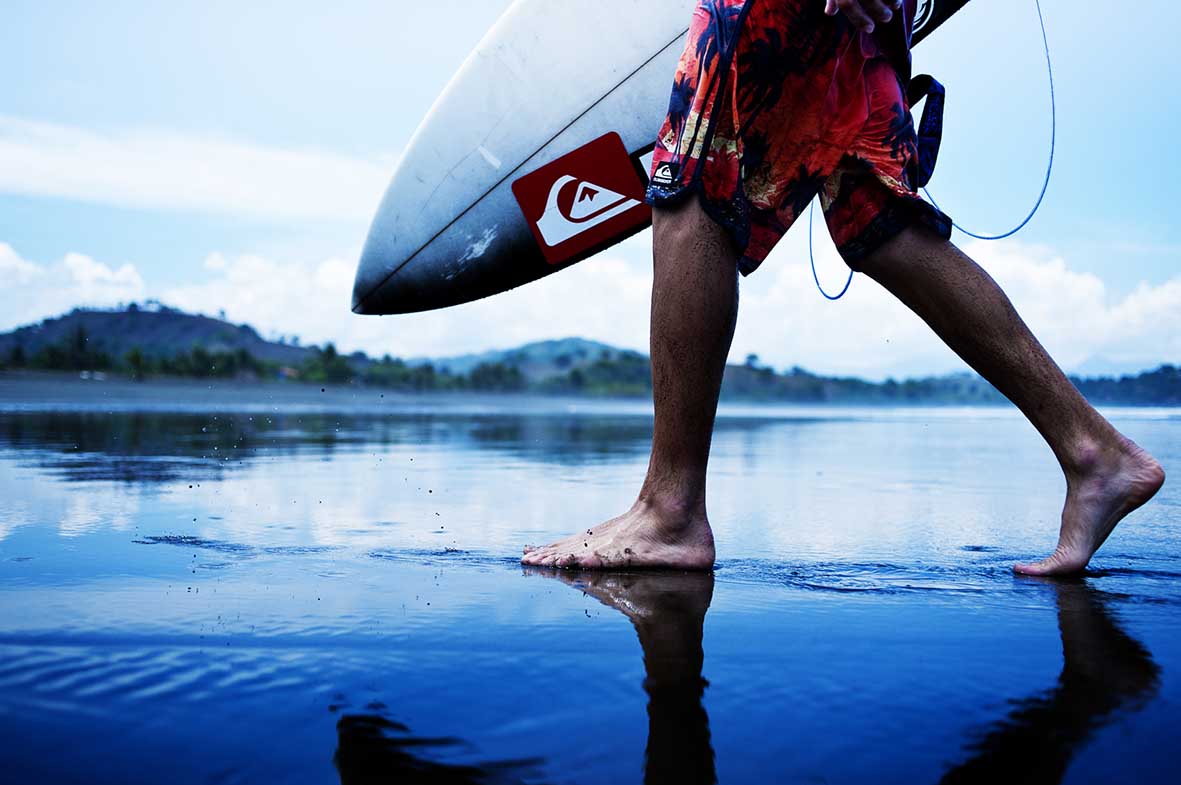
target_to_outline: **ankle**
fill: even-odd
[[[640,493],[634,505],[633,510],[655,520],[664,530],[675,531],[684,529],[706,520],[704,494],[688,494],[653,490],[645,487]]]
[[[1059,460],[1068,479],[1082,479],[1093,475],[1119,459],[1124,450],[1124,440],[1113,431],[1101,436],[1089,435],[1079,436],[1068,440],[1066,448]]]

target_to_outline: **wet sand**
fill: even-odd
[[[316,409],[289,400],[262,411],[229,397],[205,414],[197,402],[109,400],[97,407],[31,400],[0,415],[0,762],[15,782],[876,782],[1170,782],[1175,773],[1170,742],[1181,716],[1181,498],[1169,483],[1155,501],[1121,527],[1080,581],[1046,582],[1014,577],[1010,565],[1052,547],[1062,488],[1051,458],[1028,425],[1008,410],[735,410],[719,424],[710,494],[720,545],[716,576],[601,576],[521,570],[518,548],[615,513],[636,489],[651,427],[644,406],[569,403],[537,411],[491,400],[431,410],[428,400],[376,412],[345,403]],[[1114,412],[1119,425],[1176,471],[1181,470],[1181,412]]]

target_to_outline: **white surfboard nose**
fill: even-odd
[[[650,146],[668,100],[669,86],[695,0],[515,0],[449,84],[407,146],[370,231],[356,279],[352,307],[359,314],[408,313],[453,305],[494,294],[549,274],[587,256],[607,243],[589,243],[570,252],[544,254],[532,232],[543,205],[526,219],[512,192],[513,184],[612,130],[628,156]],[[571,236],[592,237],[588,230],[609,226],[619,213],[635,218],[640,197],[589,172],[568,172],[584,181],[572,205],[563,200],[564,215],[547,220],[543,228],[561,248],[575,248]]]
[[[365,315],[412,313],[456,305],[491,295],[536,279],[560,268],[547,264],[537,247],[527,225],[512,201],[512,194],[506,189],[489,195],[468,210],[461,221],[454,221],[423,243],[418,234],[384,229],[383,223],[404,224],[405,220],[398,211],[383,211],[378,217],[363,250],[353,289],[352,311]]]

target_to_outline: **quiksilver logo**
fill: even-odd
[[[536,224],[537,228],[546,244],[553,247],[569,240],[639,205],[640,201],[628,197],[606,188],[565,174],[554,183],[549,193],[544,213]],[[572,202],[565,199],[572,195]]]
[[[936,3],[935,0],[919,0],[913,25],[913,33],[916,33],[924,28],[932,18]]]
[[[655,185],[662,186],[668,186],[676,183],[679,167],[679,165],[673,162],[661,162],[655,169],[652,180]]]
[[[512,182],[512,191],[542,256],[548,264],[559,265],[578,260],[639,230],[651,220],[651,210],[643,203],[644,185],[634,159],[629,153],[618,133],[608,132]]]

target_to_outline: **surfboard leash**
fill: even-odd
[[[1034,0],[1042,37],[1047,69],[1050,99],[1051,118],[1051,136],[1047,167],[1040,192],[1031,210],[1017,226],[1003,233],[988,235],[974,232],[953,221],[953,226],[962,233],[972,238],[987,241],[1006,239],[1018,233],[1027,226],[1037,213],[1042,205],[1051,180],[1056,154],[1056,99],[1053,67],[1044,17],[1039,0]],[[844,286],[838,294],[832,295],[825,291],[818,278],[813,247],[813,217],[815,206],[814,199],[809,209],[809,253],[812,273],[817,288],[826,299],[833,301],[841,299],[849,290],[855,272],[851,270]],[[942,211],[924,184],[922,191],[933,206]]]
[[[854,271],[850,269],[848,277],[843,287],[839,293],[835,295],[831,295],[824,289],[819,280],[815,263],[813,243],[814,238],[813,225],[813,217],[816,199],[814,199],[809,208],[808,231],[808,243],[812,274],[816,286],[819,292],[827,299],[831,301],[835,301],[840,299],[849,291],[853,279]]]

